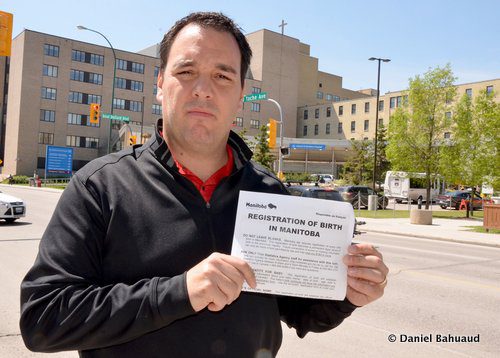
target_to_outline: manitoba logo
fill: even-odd
[[[270,209],[275,209],[278,207],[274,205],[275,204],[269,203],[268,206]]]
[[[267,208],[267,205],[258,203],[251,203],[247,202],[246,205],[246,207],[252,208],[265,209]]]

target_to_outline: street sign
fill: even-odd
[[[317,150],[324,150],[326,149],[326,145],[320,144],[308,144],[296,143],[292,143],[294,144],[290,144],[290,148],[295,149]]]
[[[244,102],[249,102],[263,100],[267,100],[267,92],[263,92],[259,93],[256,93],[244,96]]]
[[[70,174],[72,173],[73,155],[73,148],[54,146],[47,145],[46,150],[46,173]]]
[[[108,113],[103,113],[101,118],[108,119],[119,121],[128,122],[130,121],[130,117],[126,116],[117,115],[113,115]]]

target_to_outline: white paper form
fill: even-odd
[[[231,255],[241,258],[248,262],[255,272],[257,281],[257,289],[251,289],[245,282],[243,291],[322,299],[343,300],[346,294],[347,276],[346,267],[342,261],[352,238],[354,227],[354,212],[351,204],[343,202],[320,199],[240,191]]]

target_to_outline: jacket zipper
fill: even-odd
[[[208,217],[209,233],[212,244],[212,248],[213,252],[216,252],[217,250],[216,240],[212,222],[211,206],[209,202],[206,202],[205,209],[206,209],[206,213]]]

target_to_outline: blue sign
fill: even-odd
[[[71,174],[72,172],[73,152],[73,148],[53,146],[47,146],[46,153],[46,173]]]
[[[326,145],[320,144],[308,144],[294,143],[289,145],[289,147],[293,149],[297,149],[316,150],[324,150],[326,149]]]

